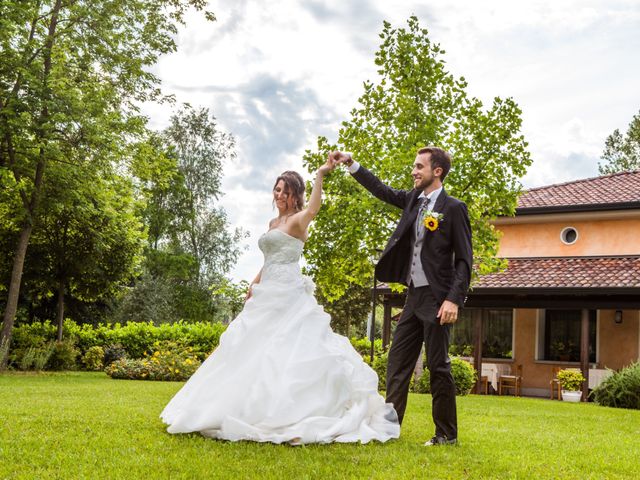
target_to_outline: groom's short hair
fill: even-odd
[[[449,153],[441,148],[434,146],[428,146],[419,149],[417,153],[418,155],[426,153],[429,153],[430,155],[431,168],[432,170],[438,167],[442,168],[442,172],[441,179],[443,182],[450,169],[451,165],[451,157]]]

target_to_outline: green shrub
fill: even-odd
[[[386,379],[388,356],[388,351],[383,354],[379,356],[374,357],[374,359],[372,367],[378,376],[378,390],[386,390]]]
[[[18,350],[14,350],[10,358],[12,358],[12,364],[21,370],[34,370],[39,371],[45,369],[54,351],[54,342],[50,342],[46,344],[39,344]]]
[[[95,345],[89,348],[83,356],[82,358],[82,362],[86,370],[99,371],[104,368],[104,358],[105,354],[104,349],[100,346]]]
[[[18,365],[20,370],[24,370],[25,371],[30,369],[33,365],[35,359],[35,355],[38,347],[28,347],[22,354],[18,361]]]
[[[12,333],[11,349],[17,351],[31,347],[38,347],[43,346],[56,339],[56,326],[47,321],[45,322],[34,322],[30,324],[21,324],[14,327]]]
[[[352,337],[350,340],[351,344],[358,353],[362,356],[364,360],[367,364],[371,364],[371,342],[367,337],[358,339],[359,338]],[[383,354],[382,341],[381,339],[375,339],[374,342],[374,360]]]
[[[87,345],[92,344],[104,346],[110,344],[120,344],[129,358],[144,358],[144,352],[152,350],[155,342],[162,341],[173,341],[187,347],[191,347],[202,360],[217,347],[221,335],[227,327],[219,323],[193,323],[177,322],[172,324],[164,324],[157,326],[150,323],[128,323],[124,325],[116,324],[108,326],[102,325],[97,328],[91,337],[85,339],[83,343]],[[105,359],[105,364],[111,363]]]
[[[55,346],[53,342],[51,342],[44,347],[37,348],[33,360],[33,368],[38,371],[45,369],[54,351]]]
[[[451,360],[452,375],[456,384],[456,394],[461,396],[469,394],[477,380],[477,372],[471,363],[456,357]]]
[[[640,362],[636,362],[615,373],[603,381],[597,388],[592,391],[591,395],[594,401],[602,406],[633,409],[640,409]]]
[[[197,370],[201,363],[191,347],[184,347],[174,342],[157,342],[154,346],[155,350],[151,353],[146,352],[143,359],[121,359],[115,361],[104,370],[112,378],[119,379],[128,379],[174,381],[185,381]]]
[[[451,371],[456,387],[456,395],[463,396],[469,394],[477,380],[477,372],[473,366],[468,362],[456,357],[451,357]],[[417,393],[430,393],[430,374],[429,370],[425,368],[420,378],[415,382],[414,389]]]
[[[102,324],[95,327],[89,324],[79,325],[70,320],[65,320],[63,327],[63,338],[77,347],[80,351],[78,367],[85,368],[82,359],[92,347],[101,346],[105,351],[104,366],[125,356],[132,358],[144,358],[144,351],[152,351],[154,343],[160,341],[172,341],[185,347],[190,347],[196,356],[201,360],[207,357],[217,346],[226,326],[219,323],[207,323],[203,322],[193,323],[178,322],[171,324],[164,324],[157,326],[151,323],[128,323],[124,325],[116,324],[108,325]],[[56,326],[47,321],[19,325],[14,328],[9,360],[12,365],[20,369],[25,364],[32,365],[34,352],[29,353],[24,363],[22,359],[30,348],[43,348],[56,339]]]
[[[199,322],[201,323],[183,324],[184,331],[183,344],[188,347],[191,347],[198,356],[200,360],[204,360],[216,349],[219,344],[220,338],[222,334],[226,330],[226,326],[221,323],[209,323]],[[172,339],[178,340],[179,336]]]
[[[107,341],[107,339],[101,334],[104,328],[109,328],[102,325],[95,327],[89,324],[85,324],[79,325],[71,320],[65,320],[63,327],[63,337],[74,341],[77,348],[81,351],[83,355],[93,346],[104,346]]]
[[[430,393],[430,376],[429,371],[425,368],[421,376],[416,379],[414,377],[414,387],[412,391],[416,393],[420,393],[425,394]]]
[[[73,370],[77,368],[76,360],[80,353],[72,341],[64,340],[63,341],[54,343],[52,352],[47,364],[47,370]]]

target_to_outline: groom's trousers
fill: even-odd
[[[406,409],[409,386],[414,368],[420,354],[423,340],[426,348],[427,364],[430,374],[430,385],[432,397],[432,415],[435,426],[435,435],[456,440],[457,433],[456,390],[448,354],[451,324],[441,325],[437,316],[439,305],[429,286],[419,287],[410,286],[404,308],[395,330],[389,354],[387,370],[387,396],[386,401],[393,404],[401,424]]]

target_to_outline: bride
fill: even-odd
[[[313,297],[314,283],[300,272],[299,261],[307,235],[308,226],[320,209],[323,177],[335,168],[335,162],[329,158],[318,170],[308,205],[304,206],[304,181],[297,172],[287,171],[278,177],[273,188],[273,197],[279,213],[278,217],[270,221],[269,229],[258,241],[265,258],[263,267],[250,286],[244,308],[221,337],[218,347],[171,400],[160,415],[170,433],[198,432],[209,437],[234,441],[247,440],[262,442],[301,444],[313,443],[386,441],[399,436],[400,430],[395,410],[377,393],[378,377],[352,347],[348,339],[333,332],[330,327],[330,318]]]

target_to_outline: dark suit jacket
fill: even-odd
[[[469,287],[473,259],[471,237],[471,228],[466,204],[448,195],[443,188],[432,210],[443,214],[443,218],[434,232],[427,230],[420,255],[423,268],[427,279],[438,302],[442,303],[445,299],[453,302],[462,308]],[[420,191],[415,189],[410,191],[396,190],[384,184],[368,170],[361,166],[352,176],[377,198],[403,210],[401,219],[376,265],[376,276],[380,281],[407,284],[414,239],[413,233],[418,210],[417,204]]]

